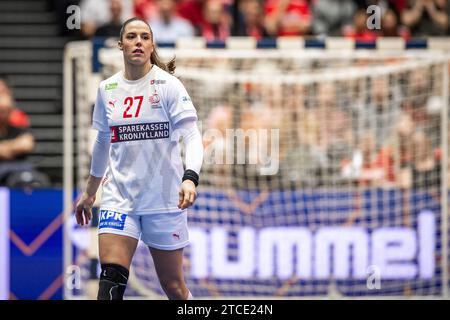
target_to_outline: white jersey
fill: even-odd
[[[183,172],[183,166],[178,142],[172,134],[174,125],[182,119],[191,118],[197,119],[197,114],[189,96],[182,83],[176,78],[153,64],[151,71],[140,79],[133,81],[125,79],[122,71],[101,82],[98,91],[93,116],[93,128],[102,131],[109,131],[111,135],[111,141],[109,155],[109,163],[103,183],[103,191],[101,209],[120,211],[129,214],[149,214],[154,213],[177,212],[181,211],[178,207],[180,185]]]

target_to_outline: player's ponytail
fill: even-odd
[[[176,66],[175,65],[175,58],[174,58],[167,63],[164,63],[159,56],[157,52],[156,45],[150,57],[150,62],[155,65],[167,72],[171,74],[174,74]],[[122,26],[120,32],[120,38],[121,42],[122,40],[126,25],[134,21],[141,21],[145,23],[149,28],[149,30],[153,40],[153,32],[150,26],[146,21],[142,19],[137,17],[133,17],[125,21]]]
[[[175,65],[175,58],[174,58],[167,63],[162,62],[157,52],[156,47],[155,47],[150,57],[150,60],[152,64],[156,65],[160,68],[171,74],[174,74],[176,66]]]

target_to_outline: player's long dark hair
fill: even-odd
[[[167,63],[164,63],[160,58],[157,52],[156,47],[154,47],[154,49],[150,57],[150,62],[155,65],[156,65],[160,68],[171,74],[174,74],[176,66],[175,65],[175,58],[174,58]],[[149,28],[152,39],[153,41],[153,32],[149,24],[144,20],[140,18],[134,17],[125,21],[122,25],[120,32],[120,41],[123,41],[122,40],[126,25],[134,21],[141,21],[145,23]]]

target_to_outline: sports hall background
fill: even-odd
[[[30,149],[17,159],[26,165],[11,175],[0,175],[0,282],[0,299],[63,299],[64,274],[63,261],[63,58],[65,45],[70,41],[89,40],[99,44],[107,37],[117,35],[122,21],[132,15],[146,18],[154,28],[156,39],[161,45],[168,46],[183,37],[195,36],[204,38],[209,47],[226,47],[227,38],[236,36],[256,39],[261,47],[275,45],[278,37],[305,37],[307,45],[326,48],[326,38],[336,37],[354,42],[356,48],[375,49],[378,41],[387,38],[404,39],[406,49],[429,50],[431,36],[450,41],[450,0],[431,0],[435,9],[447,17],[447,23],[438,23],[428,14],[424,13],[417,21],[408,23],[407,15],[414,6],[415,0],[177,0],[83,0],[79,1],[57,0],[0,0],[0,105],[13,108],[8,124],[32,135],[34,142]],[[367,7],[375,4],[382,8],[382,27],[379,31],[366,29]],[[75,11],[66,9],[72,5],[79,6],[81,14],[81,29],[67,29],[68,20]],[[161,11],[175,21],[171,32],[159,32]],[[6,161],[1,155],[4,150],[0,148],[0,172]],[[243,211],[254,203],[242,204]],[[437,154],[441,151],[437,148],[431,151]]]

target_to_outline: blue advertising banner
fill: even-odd
[[[192,294],[197,297],[269,296],[273,297],[324,296],[342,297],[361,296],[432,296],[442,294],[442,259],[440,195],[438,191],[430,191],[391,189],[364,189],[351,191],[334,189],[296,190],[222,190],[211,188],[202,188],[195,204],[188,212],[190,245],[185,249],[186,260],[185,277]],[[146,294],[151,291],[162,294],[147,248],[141,246],[133,261],[133,275],[140,280],[139,290]]]
[[[63,217],[62,190],[35,190],[29,193],[21,190],[10,190],[10,252],[11,258],[10,271],[10,299],[44,300],[51,299],[62,299],[63,269]]]
[[[441,268],[440,199],[438,193],[407,190],[360,190],[356,192],[331,190],[231,191],[203,188],[193,208],[189,210],[190,245],[186,249],[186,277],[190,289],[195,296],[308,296],[336,294],[346,296],[381,295],[439,295],[441,291]],[[10,272],[1,272],[1,298],[20,299],[63,299],[63,217],[62,190],[38,190],[28,193],[18,190],[1,190],[0,195],[1,241],[8,233],[10,237]],[[133,274],[145,288],[155,291],[160,290],[148,250],[145,246],[135,257]],[[76,252],[85,252],[90,246],[89,232],[77,233],[88,229],[73,226],[71,236]],[[7,270],[4,265],[8,255],[1,249],[1,271]],[[10,229],[5,229],[5,220],[10,212]],[[88,265],[80,267],[87,275]],[[8,275],[10,279],[9,289],[5,286]]]
[[[0,300],[4,300],[8,299],[9,295],[9,229],[9,193],[8,189],[4,188],[0,188]]]
[[[188,280],[193,294],[198,296],[219,294],[225,296],[258,295],[281,296],[329,295],[333,292],[346,296],[377,295],[438,295],[441,291],[441,272],[440,193],[431,191],[388,189],[365,189],[350,191],[334,189],[266,191],[262,190],[225,192],[216,189],[202,190],[189,216],[190,245],[186,250],[189,256]]]

